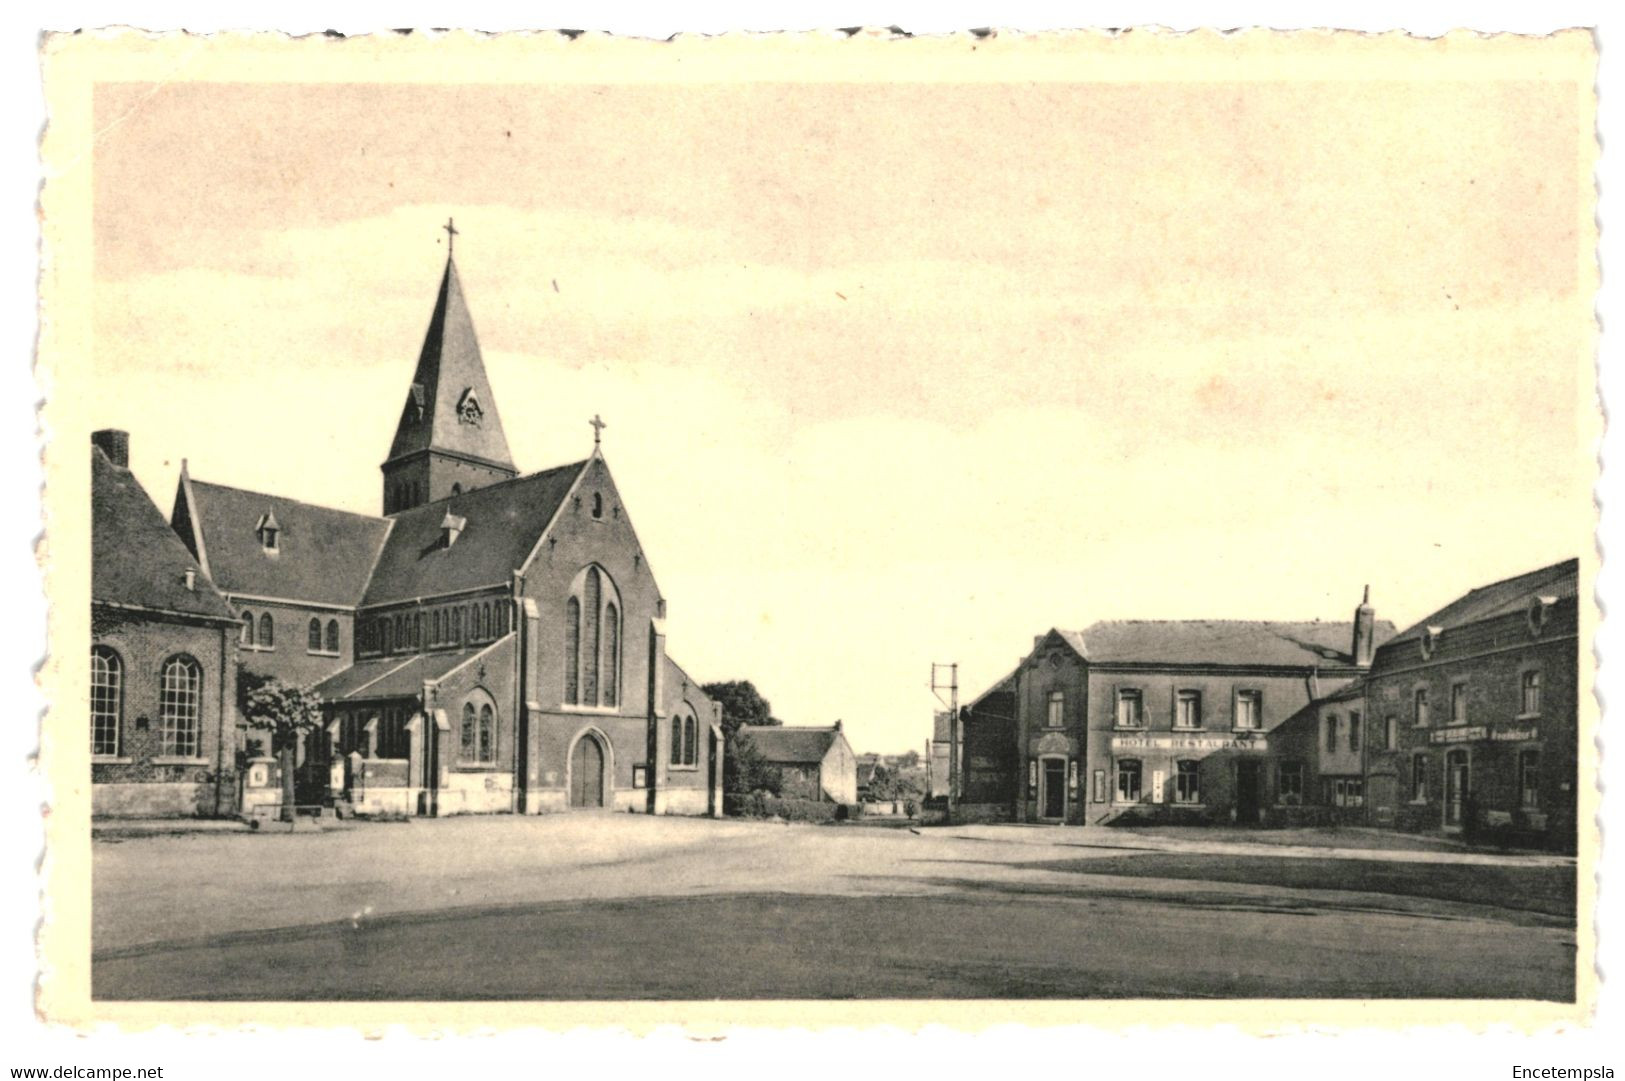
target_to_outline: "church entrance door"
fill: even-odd
[[[571,808],[600,808],[604,806],[604,753],[597,740],[592,735],[584,735],[577,741],[571,760],[570,804]]]

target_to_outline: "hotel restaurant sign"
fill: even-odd
[[[1217,751],[1247,751],[1262,752],[1267,750],[1267,740],[1262,737],[1244,737],[1240,738],[1174,735],[1114,735],[1110,741],[1113,751],[1136,750],[1175,751],[1182,750]]]
[[[1429,741],[1433,744],[1447,744],[1465,742],[1519,742],[1538,739],[1538,729],[1532,725],[1503,725],[1499,726],[1460,726],[1437,729],[1430,732]]]

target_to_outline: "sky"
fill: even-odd
[[[130,430],[134,471],[167,512],[183,457],[196,477],[377,514],[379,475],[447,257],[441,223],[456,216],[458,266],[515,461],[528,472],[584,457],[601,413],[605,453],[669,605],[669,650],[699,680],[751,679],[788,724],[844,724],[859,752],[922,748],[931,731],[931,662],[958,662],[964,699],[1002,678],[1044,630],[1110,619],[1348,619],[1367,583],[1379,616],[1406,626],[1472,586],[1581,553],[1591,477],[1575,406],[1588,396],[1589,298],[1580,295],[1581,165],[1573,88],[1557,82],[1226,83],[324,85],[189,83],[99,85],[93,163],[95,424]]]

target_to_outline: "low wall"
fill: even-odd
[[[172,817],[192,817],[214,814],[214,786],[209,783],[185,782],[132,782],[128,783],[97,783],[92,785],[92,816],[117,818]]]

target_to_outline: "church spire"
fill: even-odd
[[[454,262],[449,254],[429,325],[383,473],[385,514],[390,514],[472,488],[510,478],[516,474]],[[457,235],[448,220],[448,242]]]

